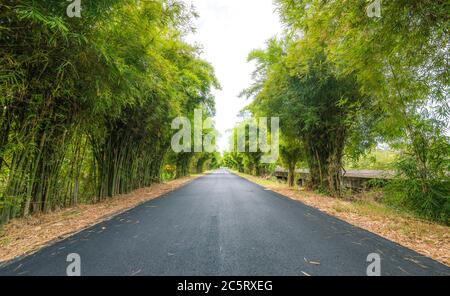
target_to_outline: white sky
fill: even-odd
[[[195,22],[197,33],[187,38],[188,42],[201,44],[203,48],[203,58],[212,64],[215,69],[216,75],[223,89],[215,92],[217,115],[215,119],[217,128],[222,136],[218,143],[221,153],[228,148],[228,136],[227,131],[231,130],[239,120],[238,114],[250,102],[243,98],[238,98],[239,93],[251,84],[251,74],[254,69],[254,65],[247,62],[248,53],[254,49],[263,48],[267,40],[277,34],[281,33],[282,28],[272,0],[183,0],[189,4],[193,4],[199,14],[199,18]]]

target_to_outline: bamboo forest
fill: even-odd
[[[450,1],[444,0],[25,0],[0,0],[0,275],[65,275],[67,263],[80,257],[84,265],[69,265],[66,275],[363,275],[450,275],[450,74]],[[215,287],[184,284],[177,291],[209,291]],[[365,266],[373,260],[383,264],[381,269]],[[266,281],[265,291],[273,289]]]
[[[11,218],[49,211],[83,202],[94,202],[150,185],[160,180],[165,164],[176,164],[178,178],[187,174],[187,166],[194,155],[168,155],[171,134],[170,121],[181,114],[188,114],[199,106],[212,115],[215,111],[211,89],[219,86],[211,66],[199,57],[198,48],[183,42],[183,36],[191,29],[190,22],[193,13],[176,1],[143,1],[136,10],[136,1],[108,0],[92,1],[84,7],[82,21],[61,16],[67,5],[64,1],[2,1],[0,14],[1,22],[1,117],[0,180],[1,222],[6,222]],[[195,157],[205,163],[205,154]]]

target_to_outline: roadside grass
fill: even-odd
[[[308,191],[298,187],[293,188],[289,188],[288,185],[275,179],[266,179],[240,173],[234,172],[236,174],[268,189],[313,207],[321,211],[388,239],[413,250],[419,253],[450,266],[450,227],[421,219],[409,213],[392,208],[382,203],[378,202],[381,192],[372,192],[350,195],[342,199],[338,199],[314,192]]]
[[[182,187],[195,179],[202,176],[197,174],[188,177],[156,184],[150,187],[137,190],[129,194],[122,195],[107,199],[97,204],[81,204],[75,207],[65,209],[47,214],[43,214],[30,217],[11,220],[7,225],[0,225],[0,262],[8,261],[17,257],[33,253],[52,242],[66,238],[85,229],[104,221],[111,219],[119,214],[136,207],[144,203],[162,196],[172,191]]]

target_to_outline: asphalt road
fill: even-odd
[[[154,200],[46,248],[33,255],[9,263],[0,268],[0,275],[66,275],[67,255],[75,252],[81,256],[81,275],[171,275],[190,276],[201,275],[260,276],[283,275],[297,276],[308,275],[367,275],[367,256],[374,252],[381,256],[381,275],[450,275],[450,268],[371,233],[353,226],[300,203],[279,195],[225,171],[218,171],[195,181],[184,187],[161,198]]]

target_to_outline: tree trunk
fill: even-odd
[[[296,173],[295,171],[296,165],[291,163],[289,166],[288,173],[288,186],[292,188],[295,186],[295,177]]]

